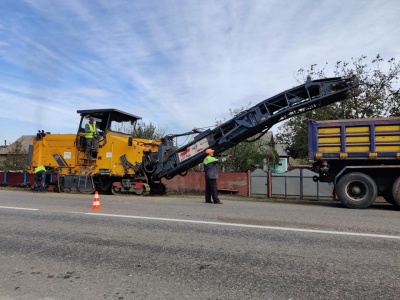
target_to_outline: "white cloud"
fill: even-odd
[[[187,131],[195,127],[213,126],[216,120],[230,118],[229,110],[255,104],[297,84],[294,77],[299,67],[307,68],[314,63],[331,66],[338,60],[350,61],[352,57],[366,55],[371,59],[379,53],[386,58],[394,57],[400,60],[400,46],[397,40],[400,30],[398,14],[400,2],[396,1],[303,1],[180,1],[72,1],[28,0],[12,10],[0,12],[2,26],[0,33],[0,110],[6,102],[14,112],[0,118],[0,125],[15,122],[19,125],[21,115],[29,119],[29,112],[42,112],[42,127],[51,127],[53,132],[69,130],[75,131],[78,109],[114,107],[142,117],[146,121],[169,127],[168,131],[175,133]],[[60,107],[67,117],[58,122],[54,117]],[[30,107],[29,111],[13,104],[13,100]],[[2,132],[0,139],[18,139]],[[23,125],[18,132],[21,136],[27,130]]]
[[[82,95],[85,96],[102,98],[105,97],[109,97],[111,94],[108,92],[104,90],[93,88],[86,87],[82,87],[78,89],[77,88],[77,93]]]

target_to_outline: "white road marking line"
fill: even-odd
[[[213,225],[226,226],[237,227],[250,228],[265,229],[287,231],[314,233],[326,234],[339,235],[356,236],[365,237],[384,238],[393,239],[400,239],[400,236],[389,235],[375,234],[364,233],[335,231],[321,230],[308,229],[296,228],[284,227],[270,226],[256,225],[233,223],[229,223],[206,221],[202,221],[179,219],[164,218],[148,217],[139,216],[123,215],[109,214],[93,213],[83,213],[84,215],[102,216],[111,217],[126,218],[137,219],[152,220],[161,221],[176,222],[187,223],[200,224]],[[17,210],[38,211],[39,209],[28,208],[0,206],[0,209],[13,209]],[[79,215],[83,212],[78,212]],[[70,213],[76,213],[75,211]]]
[[[375,234],[363,233],[334,231],[322,230],[306,229],[298,228],[282,227],[272,226],[254,225],[234,223],[225,223],[221,222],[201,221],[180,219],[163,218],[149,217],[135,216],[125,215],[105,214],[97,213],[85,213],[83,214],[97,216],[116,217],[121,218],[142,219],[147,220],[166,221],[170,222],[193,223],[198,224],[217,225],[224,226],[241,227],[250,228],[265,229],[287,231],[314,233],[326,234],[341,235],[352,236],[369,237],[378,238],[399,239],[400,241],[400,236],[389,235]]]
[[[16,207],[12,207],[0,206],[0,210],[2,208],[6,209],[10,209],[23,210],[33,211],[37,211],[40,209],[26,208]]]

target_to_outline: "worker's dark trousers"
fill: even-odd
[[[206,184],[205,197],[205,201],[207,202],[211,202],[211,196],[212,198],[214,203],[217,202],[219,202],[217,184],[217,180],[215,179],[206,179]]]
[[[93,139],[91,138],[86,138],[86,152],[85,150],[86,154],[86,158],[91,159],[92,157],[92,143]]]
[[[46,175],[46,171],[44,170],[42,170],[34,174],[35,179],[34,186],[34,191],[45,191],[46,187],[45,188]],[[40,180],[40,184],[39,186],[39,182]]]

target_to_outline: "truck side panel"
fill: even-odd
[[[309,121],[308,125],[309,159],[313,161],[322,160],[357,159],[400,159],[400,117],[392,117],[390,118],[382,118],[332,121]]]

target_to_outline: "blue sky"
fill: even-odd
[[[0,8],[0,144],[13,142],[22,135],[34,134],[40,129],[54,133],[76,133],[79,120],[76,110],[98,108],[115,108],[142,117],[146,123],[151,122],[165,129],[167,133],[182,133],[192,129],[216,125],[216,121],[231,118],[229,111],[254,104],[297,85],[296,75],[298,68],[308,68],[313,62],[323,66],[327,61],[331,69],[337,60],[348,61],[366,54],[370,62],[378,53],[386,59],[393,57],[400,61],[400,1],[396,0],[329,0],[321,1],[301,0],[297,1],[279,0],[101,0],[1,0]]]

